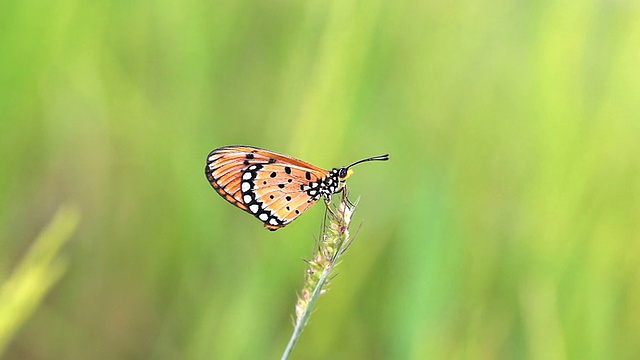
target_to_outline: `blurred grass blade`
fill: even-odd
[[[60,278],[67,268],[67,262],[58,255],[61,248],[69,239],[77,227],[79,220],[79,211],[72,207],[61,207],[56,213],[53,219],[49,224],[40,234],[26,254],[24,258],[16,267],[12,274],[0,287],[0,356],[2,355],[13,336],[24,322],[33,314],[45,295]]]

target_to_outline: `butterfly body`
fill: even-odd
[[[215,190],[227,201],[258,218],[269,230],[276,230],[289,224],[321,198],[328,200],[332,195],[341,191],[351,171],[349,167],[360,162],[356,162],[348,167],[336,168],[329,171],[295,158],[265,149],[242,145],[218,147],[209,153],[205,169],[207,179]],[[388,159],[388,155],[370,158],[363,161]]]

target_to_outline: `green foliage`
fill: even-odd
[[[57,255],[60,249],[69,239],[77,225],[79,216],[76,209],[68,208],[62,208],[57,213],[55,218],[43,233],[39,235],[24,257],[16,267],[11,276],[0,285],[0,356],[4,353],[7,345],[25,320],[29,318],[40,303],[45,295],[64,273],[68,264]]]
[[[0,3],[0,278],[3,282],[17,269],[30,244],[61,203],[77,203],[83,215],[77,232],[63,250],[68,270],[15,334],[5,353],[8,358],[85,359],[245,359],[278,358],[292,330],[291,311],[324,209],[318,204],[285,229],[269,233],[259,222],[220,199],[204,179],[205,155],[215,147],[238,143],[266,147],[325,167],[342,166],[363,157],[390,152],[390,162],[356,168],[348,184],[353,197],[362,197],[353,224],[364,223],[329,293],[322,298],[292,357],[301,359],[600,358],[640,358],[639,282],[640,189],[640,10],[633,1],[571,2],[466,1],[219,1],[215,2],[7,1]]]

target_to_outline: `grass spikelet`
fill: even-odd
[[[295,309],[295,327],[288,344],[281,358],[283,360],[288,359],[295,345],[308,321],[314,305],[320,295],[324,294],[334,274],[334,269],[341,257],[349,247],[353,240],[349,232],[350,221],[357,205],[348,200],[346,187],[345,187],[338,204],[328,204],[323,226],[311,259],[305,261],[308,265],[303,288],[298,298]]]

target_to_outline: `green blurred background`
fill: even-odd
[[[0,277],[5,297],[15,294],[9,280],[28,256],[32,244],[63,204],[78,210],[78,228],[58,252],[50,246],[49,255],[60,265],[50,280],[24,277],[25,297],[2,317],[21,316],[4,330],[4,357],[13,359],[278,359],[291,333],[295,300],[323,213],[319,204],[282,231],[270,232],[250,216],[230,206],[213,191],[204,176],[205,157],[211,149],[227,144],[248,144],[286,153],[329,169],[388,151],[392,161],[360,165],[349,182],[352,197],[362,197],[354,222],[363,225],[328,293],[322,297],[294,353],[293,359],[640,359],[640,4],[634,0],[592,1],[248,1],[2,1],[0,7]]]

